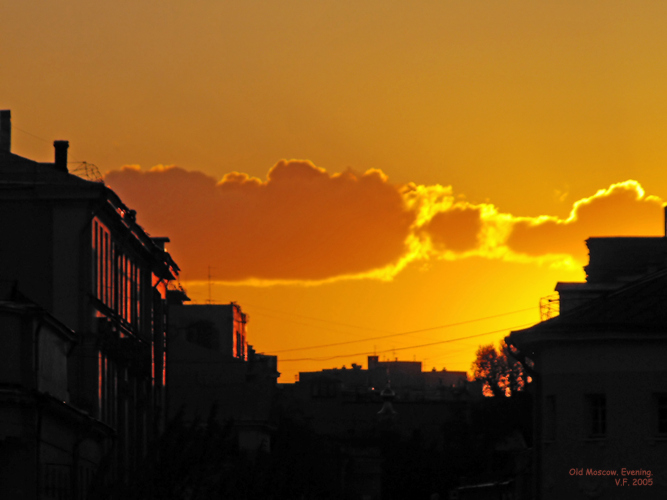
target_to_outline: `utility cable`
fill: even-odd
[[[244,306],[262,309],[273,312],[293,315],[298,317],[345,327],[384,333],[395,333],[379,329],[348,324],[314,317],[295,313],[287,313],[277,310],[251,304],[244,302]],[[300,325],[311,326],[303,323],[296,322],[296,321],[284,318],[279,318],[260,313],[254,312],[252,314],[258,314],[261,316],[269,317],[275,319],[292,322]],[[322,328],[321,326],[316,328]]]
[[[367,355],[373,355],[377,353],[382,353],[419,348],[432,346],[480,337],[518,328],[529,326],[535,324],[533,322],[523,324],[483,333],[462,337],[429,343],[398,348],[387,349],[380,351],[354,353],[338,355],[324,358],[309,358],[287,359],[279,359],[279,363],[292,362],[315,361],[327,361],[340,358]]]
[[[523,309],[480,318],[473,319],[460,322],[404,332],[375,337],[335,343],[326,344],[304,347],[295,348],[272,351],[274,353],[292,352],[296,351],[323,348],[377,340],[400,336],[408,335],[428,331],[453,327],[496,318],[536,309],[533,307]]]
[[[294,324],[311,328],[338,333],[346,334],[359,337],[356,335],[349,332],[344,332],[339,329],[328,328],[324,326],[314,325],[286,318],[282,318],[254,311],[253,311],[251,316],[259,316],[276,320],[281,321],[285,321]],[[372,330],[381,332],[384,330]],[[364,328],[362,327],[356,327],[359,328]]]
[[[43,141],[47,143],[51,143],[48,140],[31,133],[18,127],[16,127],[13,123],[12,125],[12,130],[17,130],[39,140]]]

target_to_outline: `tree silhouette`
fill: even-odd
[[[483,382],[485,396],[508,397],[517,392],[522,391],[530,381],[522,364],[513,356],[510,347],[502,340],[498,351],[493,344],[479,346],[476,354],[476,358],[471,367],[474,380]]]

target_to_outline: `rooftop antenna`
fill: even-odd
[[[91,163],[83,161],[81,162],[67,162],[78,164],[69,172],[87,180],[104,184],[104,180],[97,166]]]
[[[207,304],[212,304],[212,292],[211,294],[212,286],[212,282],[211,280],[212,276],[211,271],[211,267],[209,264],[208,269],[208,297]]]

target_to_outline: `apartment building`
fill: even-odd
[[[44,334],[61,340],[57,351],[45,351],[41,345],[30,346],[27,337],[43,331],[40,326],[22,327],[20,321],[7,321],[1,324],[3,343],[21,351],[21,372],[38,369],[33,358],[43,355],[55,357],[49,369],[57,389],[11,377],[3,371],[0,386],[2,394],[14,394],[2,408],[14,411],[22,404],[16,393],[39,398],[57,396],[70,423],[88,421],[91,433],[61,447],[64,453],[53,459],[44,455],[44,443],[61,431],[38,426],[37,419],[24,418],[22,427],[0,425],[0,452],[6,460],[13,454],[33,454],[29,471],[31,488],[21,498],[84,498],[83,488],[77,488],[76,478],[85,474],[91,489],[100,489],[128,478],[130,471],[137,467],[165,423],[166,337],[166,298],[168,284],[177,277],[179,268],[164,248],[168,238],[153,238],[138,224],[136,212],[127,207],[117,195],[102,182],[81,178],[69,172],[68,141],[54,141],[54,163],[41,163],[11,153],[11,113],[0,110],[0,302],[16,317],[45,317],[56,329]],[[85,472],[79,469],[81,446],[90,448]],[[54,470],[59,471],[57,488],[48,485]],[[3,482],[0,489],[9,488],[11,484]]]

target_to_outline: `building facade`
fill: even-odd
[[[20,300],[36,305],[72,333],[72,343],[67,352],[66,374],[59,374],[66,380],[67,404],[112,431],[113,437],[100,442],[100,456],[93,483],[101,492],[107,485],[125,481],[142,460],[151,442],[156,439],[165,422],[166,340],[166,297],[168,283],[177,277],[178,268],[164,248],[165,238],[151,238],[136,221],[136,213],[127,207],[114,192],[102,183],[83,179],[68,173],[67,141],[55,141],[55,162],[40,163],[10,153],[11,119],[9,111],[1,111],[0,117],[2,136],[0,152],[0,281],[5,300]],[[43,488],[27,498],[51,498]],[[34,462],[41,475],[46,474],[43,463]],[[66,498],[77,498],[74,491]],[[71,464],[56,464],[72,468]]]
[[[667,494],[667,470],[664,465],[667,454],[667,344],[667,238],[592,238],[587,241],[590,254],[586,283],[558,283],[561,314],[528,329],[512,333],[506,340],[524,357],[529,359],[536,392],[534,452],[534,497],[545,500],[567,498],[643,499],[664,498]]]
[[[75,343],[75,334],[38,306],[19,300],[0,300],[0,420],[0,492],[4,498],[52,498],[57,499],[84,498],[92,486],[97,467],[101,460],[104,444],[113,438],[113,429],[72,405],[69,395],[67,371],[69,354]]]
[[[170,417],[180,416],[187,422],[198,420],[204,422],[213,412],[220,423],[233,421],[241,449],[252,452],[259,450],[269,451],[274,423],[272,408],[279,374],[277,370],[277,357],[257,354],[247,341],[247,329],[248,317],[237,303],[214,305],[190,305],[178,300],[170,300],[168,356],[170,366],[167,379]],[[178,292],[171,292],[170,297],[183,296]]]

